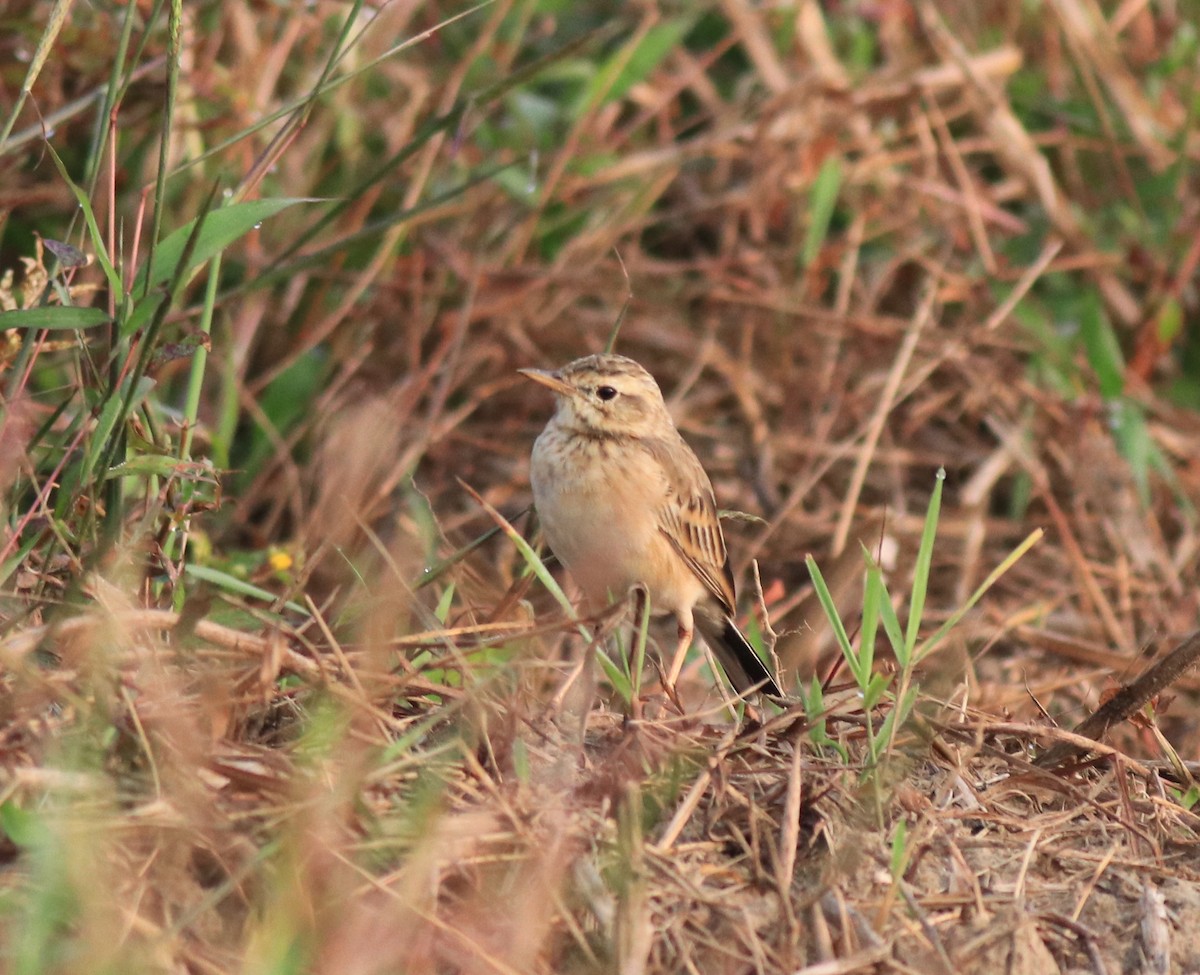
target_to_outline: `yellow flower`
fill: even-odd
[[[282,572],[288,570],[294,565],[294,561],[291,555],[283,551],[275,551],[270,554],[268,558],[268,562],[272,569],[277,572]]]

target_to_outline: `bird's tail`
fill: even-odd
[[[697,610],[694,618],[696,627],[712,650],[733,687],[740,695],[752,690],[774,697],[783,697],[778,684],[767,664],[760,658],[730,617]]]

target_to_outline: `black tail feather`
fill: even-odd
[[[752,691],[774,697],[783,696],[776,680],[767,664],[760,658],[730,617],[697,612],[695,616],[696,626],[714,653],[734,689],[740,694]]]

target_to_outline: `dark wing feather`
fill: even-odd
[[[676,446],[659,440],[645,444],[654,454],[667,476],[667,491],[658,513],[659,529],[686,563],[728,614],[733,614],[736,603],[734,580],[710,481],[696,457],[680,438]]]

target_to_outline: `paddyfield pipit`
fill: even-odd
[[[678,663],[698,628],[738,693],[757,691],[780,697],[778,683],[734,623],[735,588],[710,479],[674,425],[654,378],[634,360],[609,353],[580,358],[553,372],[524,368],[520,372],[556,393],[556,411],[533,446],[530,481],[546,541],[593,606],[601,608],[636,585],[645,588],[653,612],[673,614],[678,624]]]

